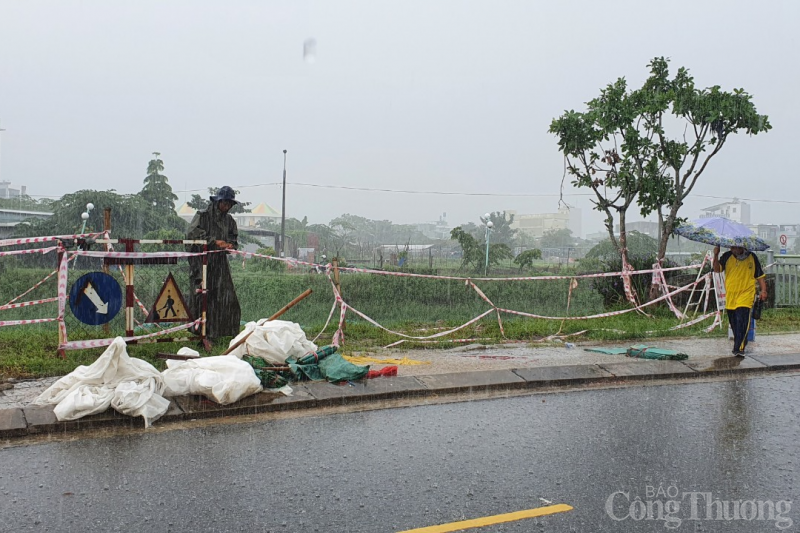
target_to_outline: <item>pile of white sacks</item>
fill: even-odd
[[[260,357],[273,364],[284,364],[288,357],[298,357],[317,350],[317,346],[308,340],[299,325],[291,321],[263,321],[248,323],[240,334],[231,341],[230,347],[246,336],[247,340],[227,355],[216,356],[185,360],[167,360],[167,370],[160,372],[148,362],[128,356],[123,338],[117,337],[99,358],[90,366],[82,366],[57,381],[32,403],[40,405],[55,404],[54,413],[59,421],[74,420],[86,416],[103,412],[110,407],[125,415],[143,417],[146,428],[167,412],[170,397],[198,394],[220,404],[226,405],[262,391],[262,386],[251,365],[240,359],[245,355]],[[191,349],[183,348],[177,354],[184,355],[200,355]],[[288,386],[278,390],[285,394],[292,394]]]

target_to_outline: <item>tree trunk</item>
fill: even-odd
[[[629,256],[627,246],[626,219],[626,213],[622,210],[619,215],[619,226],[620,232],[618,242],[618,248],[621,257],[623,270],[628,263],[629,265]]]
[[[673,229],[678,210],[682,202],[676,201],[671,207],[666,220],[662,220],[663,216],[659,212],[659,217],[660,235],[659,244],[656,261],[663,266],[663,260],[665,257],[668,241]],[[659,297],[657,285],[651,284],[649,292],[649,301]]]

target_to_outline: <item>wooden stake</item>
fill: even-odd
[[[288,304],[270,317],[261,323],[267,322],[276,319],[286,312],[295,305],[312,293],[312,289],[308,289],[294,299]],[[246,340],[255,330],[253,330],[226,350],[222,355],[227,355],[244,343]]]
[[[338,268],[339,264],[338,257],[334,257],[332,260],[333,280],[335,286],[339,296],[343,298],[342,293],[340,281],[340,273]],[[343,332],[346,328],[346,318],[341,325]]]

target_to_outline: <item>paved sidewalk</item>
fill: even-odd
[[[408,359],[426,364],[400,365],[397,377],[383,377],[338,385],[322,382],[292,383],[293,396],[264,392],[224,407],[198,396],[173,398],[168,413],[157,421],[156,425],[192,419],[322,407],[401,398],[418,398],[491,391],[518,390],[628,381],[683,378],[688,379],[718,375],[795,370],[800,371],[800,334],[760,335],[755,343],[749,344],[746,358],[731,357],[731,340],[720,338],[692,338],[654,339],[650,342],[637,341],[597,343],[581,342],[570,348],[563,343],[554,343],[544,346],[520,343],[497,345],[466,345],[447,350],[405,350],[401,348],[354,354],[344,350],[345,355],[361,355],[382,359]],[[51,406],[31,406],[31,402],[58,378],[5,383],[0,391],[0,439],[40,433],[72,431],[110,425],[142,427],[142,420],[121,415],[112,410],[75,421],[58,422]],[[584,351],[586,347],[627,347],[634,344],[644,344],[681,351],[690,355],[686,361],[659,361],[632,359],[622,355],[608,355]],[[386,365],[372,363],[372,368],[378,369]]]

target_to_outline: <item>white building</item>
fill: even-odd
[[[734,197],[732,201],[723,203],[708,207],[702,209],[701,218],[712,217],[724,217],[736,222],[746,225],[750,225],[750,206],[745,202],[741,201]]]
[[[40,218],[42,219],[51,217],[54,214],[50,212],[43,212],[24,210],[0,209],[0,238],[6,238],[14,234],[14,228],[23,221],[36,218]]]
[[[15,198],[26,195],[26,186],[22,186],[18,189],[12,188],[11,186],[11,182],[7,181],[0,181],[0,198],[6,199]]]
[[[749,224],[748,228],[754,232],[759,237],[774,245],[777,245],[779,250],[783,246],[790,250],[794,250],[797,239],[800,234],[800,224]],[[786,242],[784,246],[781,241],[781,236],[785,236]]]
[[[514,215],[514,220],[510,226],[513,229],[521,231],[536,238],[540,238],[546,232],[551,230],[568,229],[572,231],[572,235],[579,238],[582,232],[581,221],[581,210],[574,207],[570,208],[564,207],[560,207],[556,213],[519,214],[513,210],[507,210],[506,213]]]

